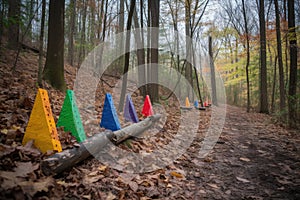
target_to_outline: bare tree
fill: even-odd
[[[125,98],[125,95],[127,87],[127,73],[129,69],[130,49],[130,33],[132,22],[136,1],[137,0],[131,0],[130,3],[130,8],[127,22],[127,26],[126,31],[127,29],[126,36],[125,47],[126,51],[125,55],[124,72],[122,88],[120,98],[118,111],[121,112],[123,111],[123,107]]]
[[[259,15],[260,35],[260,112],[263,113],[269,113],[268,106],[268,102],[267,83],[267,74],[266,55],[266,36],[265,17],[264,4],[264,0],[259,0]]]
[[[45,66],[44,71],[44,79],[48,81],[54,88],[64,91],[66,88],[64,77],[64,12],[65,0],[50,0],[49,11],[49,20],[48,36],[47,53]]]
[[[8,47],[12,49],[17,49],[18,47],[19,41],[20,23],[20,0],[9,0],[8,3],[8,18],[9,22],[8,33]]]
[[[44,44],[43,46],[44,40],[44,28],[45,20],[46,4],[46,0],[42,0],[42,9],[41,26],[40,30],[39,45],[39,58],[38,65],[39,63],[38,70],[38,84],[41,88],[42,86],[42,75],[43,67],[42,60],[44,55],[43,51]]]
[[[281,38],[280,19],[280,15],[279,11],[278,0],[274,0],[275,7],[276,23],[276,30],[277,48],[278,59],[279,75],[279,81],[280,99],[280,109],[281,111],[285,111],[286,104],[285,103],[285,97],[284,78],[283,64],[282,55],[282,49],[281,42],[282,44]]]
[[[289,125],[292,127],[296,127],[297,117],[297,95],[296,97],[297,89],[297,39],[296,35],[295,18],[295,4],[294,0],[289,0],[288,3],[288,22],[289,34],[290,54],[290,65],[289,92],[288,104],[289,108]]]

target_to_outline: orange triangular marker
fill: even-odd
[[[29,140],[34,140],[34,145],[44,153],[50,150],[55,150],[59,152],[62,152],[61,144],[59,140],[55,123],[52,113],[50,104],[47,91],[43,89],[38,89],[38,93],[37,93],[35,101],[30,117],[26,130],[22,143],[24,146]]]
[[[186,107],[190,107],[190,103],[188,97],[186,97],[185,104]]]
[[[144,103],[143,109],[142,112],[143,116],[147,116],[145,117],[152,116],[154,114],[153,111],[152,105],[150,99],[149,95],[146,95],[146,97]]]

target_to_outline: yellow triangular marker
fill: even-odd
[[[55,123],[52,113],[50,104],[47,91],[43,89],[38,89],[38,93],[36,97],[35,101],[30,117],[26,130],[22,143],[24,146],[29,140],[34,140],[34,145],[44,153],[49,150],[55,150],[59,152],[62,152],[61,144],[59,140]]]
[[[185,104],[186,107],[190,107],[190,103],[188,97],[186,97]]]

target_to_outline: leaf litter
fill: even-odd
[[[88,199],[179,199],[273,199],[300,199],[300,149],[299,145],[300,137],[297,130],[289,130],[273,123],[270,116],[254,113],[246,113],[243,109],[227,105],[227,114],[225,126],[218,142],[212,152],[203,159],[197,156],[210,121],[210,109],[200,112],[201,121],[197,136],[187,151],[178,159],[163,169],[141,174],[133,174],[122,172],[122,166],[115,169],[104,164],[95,159],[90,158],[57,176],[46,176],[41,173],[39,162],[50,154],[43,154],[34,148],[32,141],[22,147],[21,143],[36,95],[37,65],[38,56],[30,52],[23,52],[15,72],[11,71],[13,52],[9,50],[1,51],[0,67],[2,78],[0,82],[0,178],[0,198],[20,199],[31,198]],[[132,138],[119,145],[121,149],[137,153],[150,152],[169,143],[175,137],[180,115],[178,102],[171,99],[166,108],[167,113],[166,124],[157,128],[161,131],[154,135],[150,133],[141,138]],[[45,83],[45,87],[48,91],[54,117],[57,121],[63,101],[64,94],[53,89]],[[62,129],[57,129],[64,149],[71,148],[77,144],[73,137]],[[98,112],[97,116],[100,117],[104,99],[104,92],[110,92],[111,88],[102,83],[102,89],[98,88],[96,106]],[[72,89],[76,74],[76,69],[67,65],[65,67],[68,72],[65,76],[68,88]],[[143,98],[135,92],[132,97],[137,110],[141,110]],[[112,77],[104,76],[106,81],[112,85],[118,80]],[[95,124],[99,123],[98,119],[89,119]],[[121,120],[122,125],[126,124]]]

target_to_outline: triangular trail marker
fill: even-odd
[[[146,96],[143,107],[142,112],[142,113],[145,117],[152,116],[154,114],[152,106],[149,95],[146,95]]]
[[[139,122],[135,108],[131,98],[130,94],[127,94],[126,99],[124,110],[124,117],[126,121],[130,121],[135,123]]]
[[[197,100],[195,100],[194,103],[194,107],[197,108],[199,107],[199,104]]]
[[[86,135],[84,131],[83,125],[81,120],[74,93],[72,90],[67,90],[66,95],[59,118],[57,123],[57,127],[61,127],[62,126],[64,127],[64,131],[70,131],[73,136],[75,137],[78,142],[82,142],[86,140]]]
[[[54,150],[60,152],[62,151],[61,143],[60,143],[51,108],[47,91],[43,89],[38,89],[38,93],[37,93],[32,111],[30,117],[22,143],[24,146],[29,140],[34,140],[34,145],[44,153],[50,150]]]
[[[118,117],[113,101],[111,94],[107,93],[106,95],[104,104],[102,113],[102,117],[100,125],[100,127],[111,130],[112,131],[120,130],[121,128],[118,118]]]
[[[186,97],[185,101],[185,105],[186,107],[190,107],[190,103],[188,97]]]

